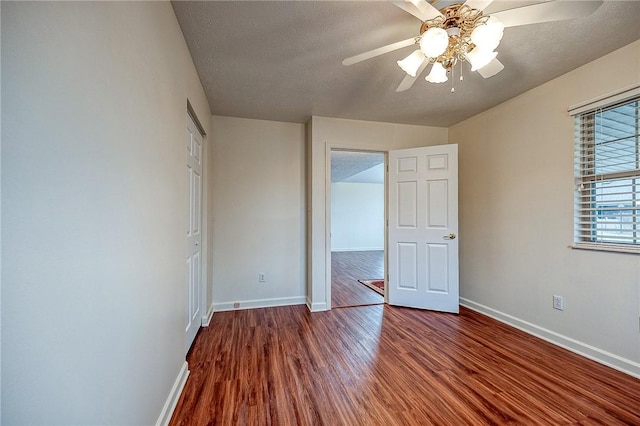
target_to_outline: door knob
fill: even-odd
[[[442,237],[445,239],[447,239],[452,240],[456,238],[456,234],[455,233],[451,233],[448,235]]]

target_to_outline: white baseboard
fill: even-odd
[[[214,306],[215,305],[211,304],[206,315],[202,317],[202,327],[208,327],[212,318],[214,311]]]
[[[213,308],[214,312],[261,308],[270,307],[297,305],[305,304],[306,300],[305,296],[301,296],[297,297],[275,298],[268,299],[246,300],[242,300],[234,302],[228,302],[214,303]],[[239,304],[239,307],[234,307],[235,302]]]
[[[329,310],[327,309],[327,305],[325,302],[317,303],[312,303],[310,299],[308,298],[307,297],[306,303],[307,307],[310,312],[319,312]]]
[[[464,298],[460,298],[461,305],[514,327],[558,346],[602,364],[640,379],[640,363],[635,362],[582,342],[541,327],[513,316]]]
[[[156,426],[168,426],[180,396],[190,372],[189,373],[187,361],[185,361],[182,366],[173,386],[156,423]]]
[[[384,247],[363,247],[359,248],[337,248],[330,250],[333,252],[340,252],[361,251],[384,251]]]

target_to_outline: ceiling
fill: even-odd
[[[465,64],[464,82],[456,81],[456,92],[452,95],[450,82],[439,84],[428,83],[421,77],[409,91],[397,93],[395,89],[405,75],[395,62],[411,53],[412,46],[347,67],[341,64],[342,59],[419,34],[420,21],[387,1],[173,1],[173,7],[185,37],[214,115],[229,116],[289,122],[306,123],[312,115],[363,120],[448,127],[634,41],[640,39],[640,1],[607,0],[593,15],[585,18],[507,28],[498,50],[498,58],[505,66],[503,72],[485,80]],[[485,11],[489,13],[532,3],[514,0],[493,2]],[[454,2],[437,0],[436,6],[440,8]],[[611,72],[615,73],[616,64],[611,64]]]
[[[331,182],[366,183],[384,183],[384,153],[379,153],[348,151],[339,151],[335,150],[331,152]]]

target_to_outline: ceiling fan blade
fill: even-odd
[[[494,0],[467,0],[464,4],[464,5],[470,7],[468,8],[475,9],[481,11],[491,4]]]
[[[429,63],[430,62],[425,60],[422,64],[418,69],[415,78],[407,74],[401,82],[395,92],[400,92],[405,91],[412,87],[416,80],[418,79]]]
[[[416,38],[410,38],[389,45],[374,49],[357,55],[347,58],[342,61],[342,64],[347,66],[352,65],[377,56],[394,51],[400,49],[404,47],[410,46],[416,43]]]
[[[425,0],[392,0],[391,3],[416,17],[422,21],[430,20],[436,18],[434,17],[443,16],[438,9],[433,6]]]
[[[556,1],[558,0],[503,11],[491,14],[503,23],[505,27],[509,27],[569,19],[588,16],[595,12],[602,4],[603,0],[595,1]]]
[[[484,78],[489,78],[495,75],[504,69],[504,65],[497,59],[495,58],[485,66],[476,71]]]

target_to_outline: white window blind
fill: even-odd
[[[606,247],[623,251],[640,251],[640,95],[632,98],[614,104],[584,112],[575,115],[575,177],[576,181],[575,202],[575,245]]]

